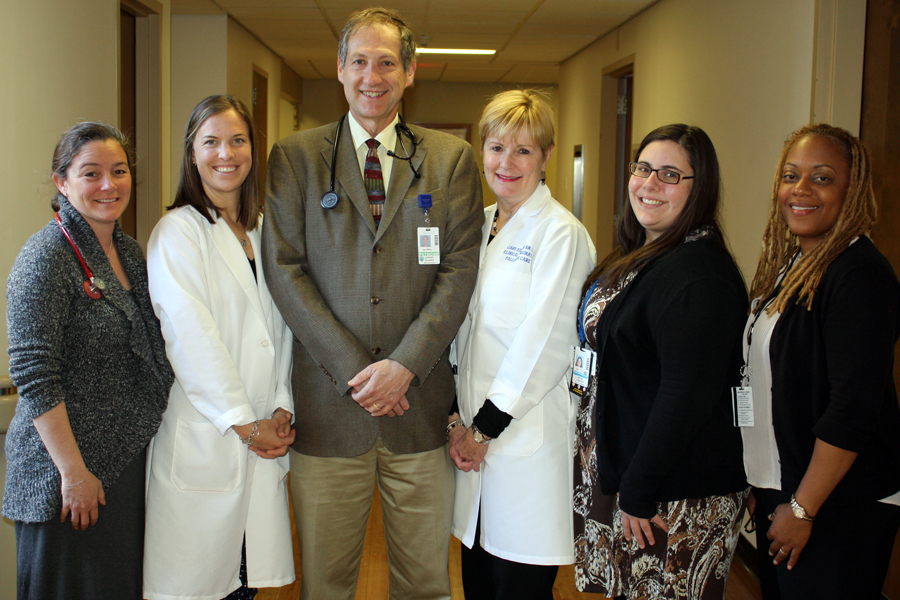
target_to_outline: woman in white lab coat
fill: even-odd
[[[572,484],[575,406],[570,399],[567,374],[578,338],[574,322],[583,281],[595,264],[596,254],[585,227],[552,197],[544,182],[544,171],[553,149],[553,113],[542,95],[531,90],[498,93],[485,108],[480,125],[485,178],[498,200],[485,210],[484,240],[481,247],[478,280],[467,315],[455,340],[458,363],[458,412],[451,415],[448,430],[451,456],[458,467],[453,532],[462,542],[463,585],[467,599],[550,599],[558,565],[573,563]]]
[[[176,376],[162,424],[149,450],[143,597],[150,599],[253,599],[256,587],[282,586],[294,580],[286,479],[293,409],[290,382],[291,335],[267,291],[262,265],[255,260],[260,251],[256,150],[250,116],[242,103],[226,96],[212,96],[199,103],[188,121],[180,185],[173,205],[154,230],[148,246],[149,287],[154,309],[160,320],[168,356]]]

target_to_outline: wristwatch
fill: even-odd
[[[480,444],[486,444],[490,442],[492,438],[489,437],[484,434],[473,424],[471,428],[472,428],[473,436],[474,441]]]
[[[798,503],[793,494],[791,496],[790,503],[793,514],[796,518],[806,521],[812,522],[816,518],[810,514]]]

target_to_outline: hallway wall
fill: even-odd
[[[832,122],[858,133],[865,26],[865,1],[856,0],[760,0],[753,2],[723,2],[719,0],[663,0],[562,64],[559,92],[559,144],[560,202],[571,203],[573,145],[585,145],[585,221],[594,236],[601,256],[612,250],[612,181],[598,172],[614,158],[601,155],[601,136],[615,136],[615,121],[601,122],[600,100],[607,91],[602,86],[604,69],[634,62],[633,150],[653,128],[678,121],[702,127],[716,146],[721,166],[725,194],[723,221],[730,243],[746,280],[754,274],[767,214],[773,174],[786,135],[813,119]]]

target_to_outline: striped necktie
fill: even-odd
[[[379,225],[382,214],[385,201],[385,192],[381,164],[377,152],[379,142],[373,138],[366,141],[368,148],[364,169],[366,190],[376,227]]]

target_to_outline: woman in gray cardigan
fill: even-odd
[[[5,442],[8,465],[2,514],[15,521],[18,564],[18,598],[141,598],[145,449],[159,425],[173,377],[147,290],[146,265],[139,244],[120,230],[116,222],[128,203],[131,185],[130,163],[124,136],[110,125],[82,122],[62,135],[53,157],[53,180],[59,192],[53,199],[54,219],[26,242],[11,271],[7,286],[10,375],[19,392],[19,402]]]

